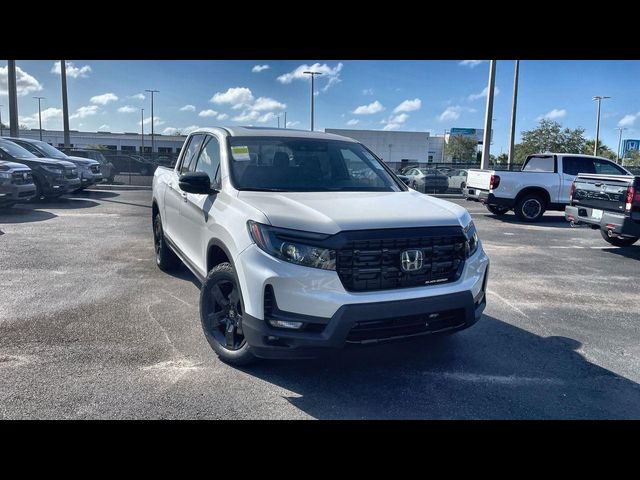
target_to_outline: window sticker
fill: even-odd
[[[250,161],[249,149],[248,146],[233,146],[231,147],[232,155],[235,161]]]

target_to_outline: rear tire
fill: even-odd
[[[238,366],[247,365],[256,359],[242,331],[242,317],[244,313],[244,305],[242,296],[234,270],[230,263],[225,262],[214,267],[209,273],[201,288],[200,305],[201,324],[206,338],[211,347],[223,362]]]
[[[609,237],[606,231],[600,230],[602,236],[605,241],[612,245],[619,247],[625,247],[630,246],[637,242],[640,238],[640,237],[623,237],[625,238],[617,237]]]
[[[155,255],[156,263],[159,268],[165,272],[169,272],[175,269],[180,265],[181,261],[177,256],[170,248],[167,244],[163,232],[161,218],[158,212],[153,219],[154,243]]]
[[[536,222],[541,219],[546,209],[546,202],[540,195],[534,194],[525,194],[518,199],[514,211],[518,219],[527,222]]]
[[[497,216],[501,216],[506,214],[509,210],[509,208],[501,206],[493,205],[486,205],[487,210],[493,214]]]

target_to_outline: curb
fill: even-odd
[[[86,191],[114,190],[135,191],[151,191],[152,187],[150,186],[126,185],[97,185],[86,189]]]

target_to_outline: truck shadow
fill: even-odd
[[[602,249],[603,252],[611,253],[617,255],[636,260],[640,260],[640,240],[636,245],[628,247],[614,247]]]
[[[273,361],[260,363],[244,370],[248,374],[282,388],[286,399],[294,406],[315,419],[536,419],[623,418],[638,418],[640,414],[640,385],[587,361],[578,351],[581,343],[566,337],[541,337],[489,316],[484,316],[479,323],[469,329],[451,336],[430,337],[416,342],[340,350],[320,359],[305,361]]]
[[[78,209],[95,207],[101,205],[97,202],[92,200],[87,200],[79,198],[71,198],[64,196],[54,199],[45,199],[31,202],[34,208],[44,208],[67,209]]]
[[[50,212],[36,209],[19,204],[20,205],[10,208],[0,208],[0,224],[10,224],[29,223],[43,221],[57,217],[58,216]]]

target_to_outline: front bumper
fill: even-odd
[[[102,173],[84,172],[83,171],[83,175],[81,179],[81,186],[84,187],[90,186],[98,183],[102,181],[103,177]]]
[[[35,196],[36,192],[35,184],[31,183],[31,184],[20,185],[10,184],[4,184],[0,185],[0,205],[2,204],[27,201]]]
[[[565,207],[565,220],[574,222],[575,225],[586,224],[604,231],[611,230],[614,234],[625,236],[640,237],[640,215],[636,214],[639,218],[635,219],[631,214],[603,211],[601,219],[599,220],[593,218],[593,208],[574,206],[570,205]]]
[[[80,178],[69,179],[61,177],[56,177],[52,178],[50,177],[45,180],[49,181],[44,185],[44,195],[61,195],[66,193],[71,192],[81,187],[82,185]]]
[[[484,297],[489,261],[480,244],[477,252],[465,262],[465,267],[459,279],[454,282],[409,288],[363,292],[352,292],[345,290],[336,272],[305,267],[278,260],[252,245],[242,252],[235,260],[238,279],[244,299],[243,330],[256,356],[270,357],[309,356],[309,349],[343,346],[356,322],[395,319],[417,322],[416,315],[424,316],[454,309],[462,309],[464,313],[458,315],[462,320],[454,325],[458,330],[474,324],[484,308]],[[272,288],[277,308],[272,311],[272,318],[315,324],[312,332],[274,328],[265,322],[264,299],[267,285]],[[426,335],[435,331],[419,332]]]

